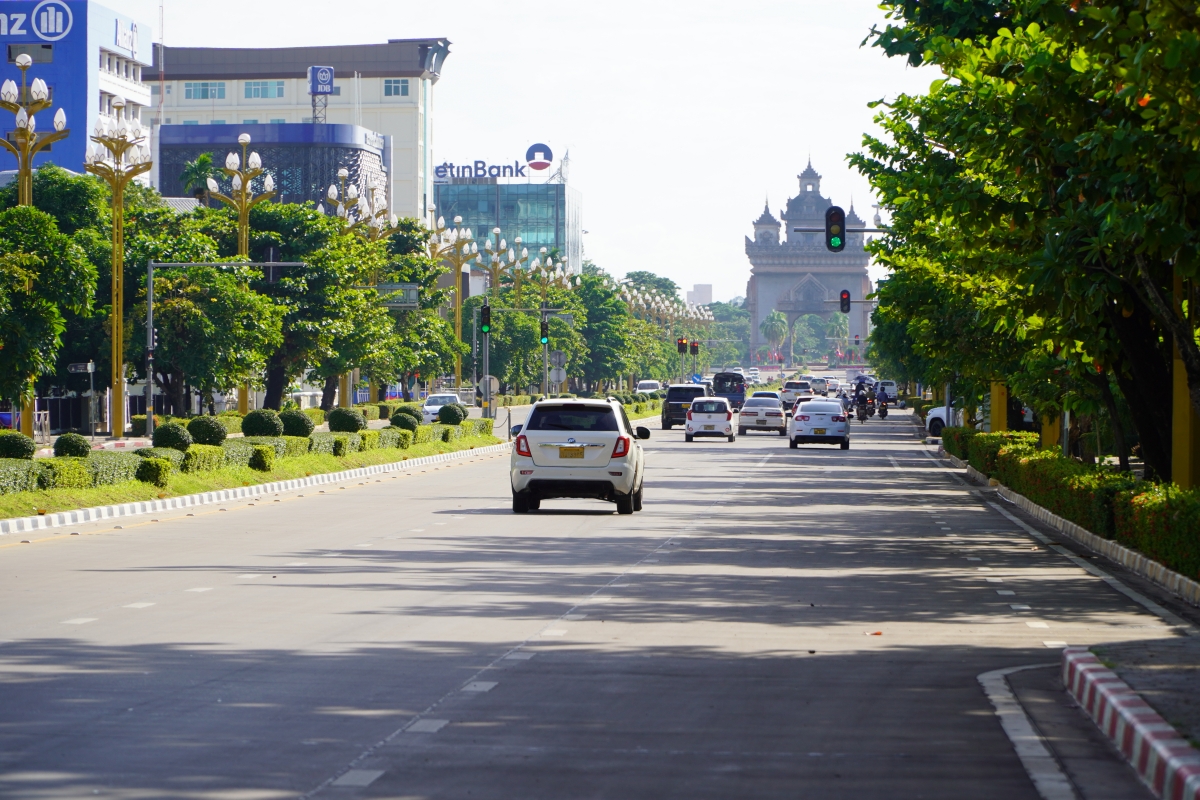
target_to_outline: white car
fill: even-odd
[[[649,429],[632,427],[620,403],[616,400],[544,400],[534,404],[524,425],[513,426],[515,439],[510,461],[510,477],[514,514],[539,509],[542,500],[552,498],[590,498],[616,502],[618,514],[630,514],[642,508],[645,455],[638,440],[650,438]]]
[[[827,384],[824,378],[815,377],[809,380],[811,391],[812,389],[813,394],[818,394],[824,396],[827,394]]]
[[[850,448],[849,427],[846,413],[839,402],[818,399],[800,403],[796,406],[788,426],[789,446],[793,449],[804,443],[837,444],[844,450]]]
[[[929,408],[926,414],[925,424],[928,431],[931,435],[936,437],[941,436],[942,431],[946,424],[945,405],[938,406]],[[961,426],[963,423],[963,413],[961,409],[952,409],[952,416],[954,420],[954,424]]]
[[[840,386],[840,381],[830,376],[824,376],[826,382],[827,394],[836,394]]]
[[[659,391],[662,387],[661,382],[654,380],[646,380],[638,382],[636,391],[640,393],[653,392]]]
[[[899,394],[896,381],[887,380],[882,380],[877,382],[874,388],[878,395],[881,390],[885,390],[893,405],[899,398]]]
[[[785,412],[781,401],[771,397],[752,397],[747,399],[739,413],[738,428],[738,435],[745,435],[747,430],[761,430],[786,435],[787,431]]]
[[[442,406],[460,402],[458,396],[452,393],[434,394],[427,397],[422,407],[423,422],[426,424],[432,424],[438,422],[438,414]]]
[[[694,437],[715,436],[726,437],[730,443],[736,440],[732,421],[733,413],[727,399],[723,397],[707,397],[693,401],[687,413],[685,433],[685,441],[692,442]]]
[[[808,381],[800,380],[789,380],[784,383],[782,391],[782,398],[786,409],[793,407],[801,395],[811,395],[811,387]]]

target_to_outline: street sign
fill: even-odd
[[[419,285],[415,283],[381,283],[374,287],[380,296],[384,298],[383,303],[384,307],[391,309],[416,309],[419,305]]]
[[[72,363],[68,365],[68,373],[91,373],[95,371],[95,366],[94,362],[90,361],[85,363]]]
[[[699,384],[703,382],[703,376],[698,373],[692,375],[692,383]]]
[[[481,392],[488,392],[486,386],[490,381],[490,390],[489,395],[493,396],[497,394],[499,390],[499,382],[497,378],[493,376],[484,376],[477,384],[477,386]]]
[[[556,350],[549,353],[549,363],[554,367],[565,367],[567,359],[566,353],[564,351]]]
[[[549,371],[549,377],[552,382],[556,383],[560,383],[566,380],[567,376],[566,370],[560,367],[557,367]]]
[[[569,313],[561,313],[552,315],[556,318],[562,320],[569,326],[573,327],[574,321],[574,315]]]

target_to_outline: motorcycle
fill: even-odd
[[[868,400],[867,405],[868,416],[874,416],[876,412],[876,404],[875,400]]]
[[[881,401],[879,404],[879,414],[881,419],[886,419],[888,412],[888,403],[885,401]]]
[[[859,403],[856,408],[858,420],[864,424],[869,415],[867,405],[864,401],[864,403]]]

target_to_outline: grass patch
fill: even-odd
[[[187,473],[173,472],[166,488],[161,489],[151,484],[138,481],[84,489],[59,489],[22,492],[0,495],[0,518],[32,516],[43,510],[47,513],[131,502],[152,500],[277,481],[395,462],[498,444],[501,440],[491,437],[462,437],[447,443],[439,441],[414,445],[407,449],[378,449],[352,453],[340,458],[327,454],[308,454],[300,457],[277,459],[271,472],[263,472],[245,467],[229,467],[209,472]]]

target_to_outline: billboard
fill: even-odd
[[[334,91],[334,77],[335,71],[333,67],[327,66],[310,66],[308,71],[309,95],[331,95]]]

